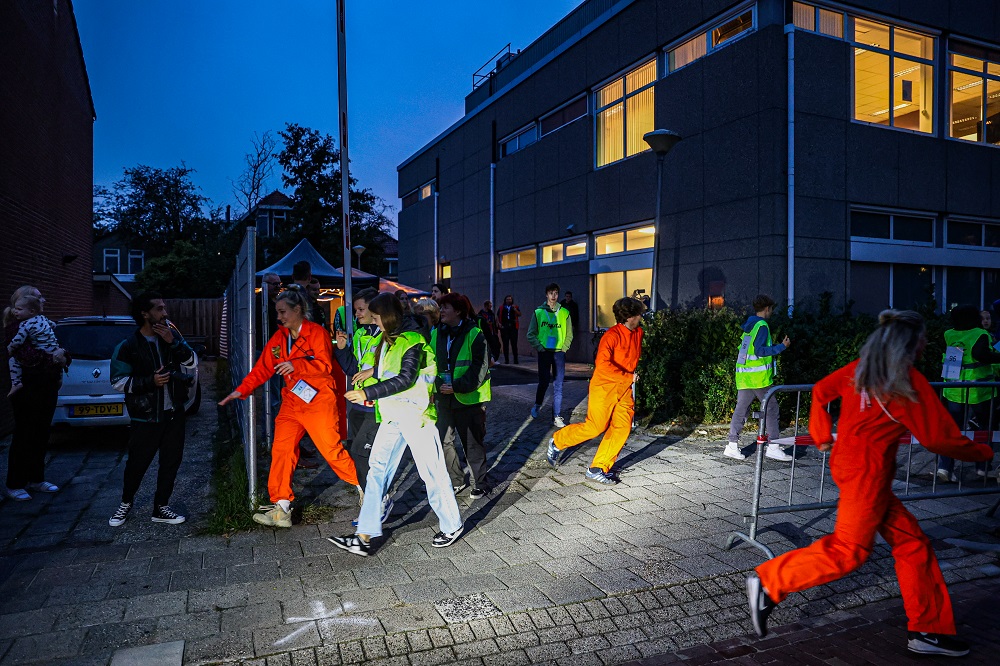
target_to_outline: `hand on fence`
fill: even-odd
[[[243,397],[239,391],[234,391],[231,393],[218,403],[220,406],[224,406],[230,402],[235,399],[239,399]]]

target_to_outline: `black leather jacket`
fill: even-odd
[[[121,342],[114,351],[111,362],[111,380],[113,388],[125,394],[125,403],[132,421],[159,422],[165,419],[164,402],[164,387],[169,391],[175,415],[182,415],[189,390],[194,381],[195,355],[185,340],[174,330],[174,343],[168,344],[159,337],[154,338],[157,351],[138,329],[133,334]],[[171,371],[170,381],[163,387],[157,387],[152,378],[162,362],[163,366]]]

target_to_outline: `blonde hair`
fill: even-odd
[[[10,306],[4,309],[2,317],[4,328],[15,321],[13,309],[19,299],[28,296],[39,298],[40,292],[36,287],[28,285],[24,285],[15,290],[12,295],[10,301]],[[41,312],[41,305],[39,301],[39,312]]]
[[[275,302],[281,301],[285,301],[293,308],[299,308],[302,314],[304,320],[312,321],[311,307],[311,303],[303,287],[297,284],[293,284],[283,291],[276,297]]]
[[[414,314],[421,314],[427,317],[430,328],[434,328],[440,322],[440,307],[437,301],[431,298],[421,298],[413,305],[412,310]]]
[[[858,392],[864,391],[876,398],[887,401],[894,397],[905,397],[915,402],[917,397],[909,378],[909,372],[925,342],[925,322],[917,312],[888,309],[879,314],[879,327],[868,338],[861,350],[855,376],[855,387]]]

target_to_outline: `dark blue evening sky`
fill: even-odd
[[[74,4],[97,113],[94,138],[94,183],[108,186],[120,178],[124,167],[142,164],[165,168],[185,163],[198,171],[193,178],[215,205],[235,204],[230,182],[239,175],[254,132],[282,129],[286,122],[294,122],[338,136],[337,115],[335,4],[332,0],[76,0]],[[396,166],[462,116],[472,74],[506,43],[522,49],[579,4],[582,0],[442,0],[423,2],[408,0],[348,0],[348,73],[352,175],[397,209]],[[271,189],[281,187],[276,175]]]

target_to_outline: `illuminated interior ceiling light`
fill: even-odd
[[[877,116],[884,115],[889,113],[889,108],[868,114],[872,116]],[[893,107],[893,110],[898,110],[909,106],[912,104],[906,103],[902,103]]]
[[[914,66],[904,70],[899,71],[894,74],[894,78],[897,78],[913,72],[919,70],[919,64],[918,66]]]
[[[952,121],[952,124],[959,124],[971,121],[975,121],[979,119],[976,117],[968,117],[966,118],[958,119]]]
[[[975,87],[981,85],[983,81],[981,79],[970,83],[959,86],[954,89],[957,91],[961,91]]]

